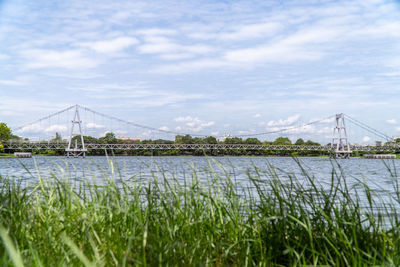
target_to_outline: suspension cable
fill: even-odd
[[[53,113],[47,116],[30,123],[21,126],[14,129],[16,131],[43,121],[44,120],[49,119],[56,116],[73,109],[74,108],[80,108],[87,112],[91,112],[94,116],[96,115],[125,124],[152,131],[165,133],[177,135],[189,135],[197,137],[207,137],[211,135],[197,134],[193,134],[178,132],[156,128],[136,123],[118,118],[110,115],[104,114],[83,106],[77,104],[69,107],[60,111]],[[263,135],[274,134],[294,130],[300,128],[318,123],[325,120],[333,118],[335,115],[313,121],[300,125],[289,127],[284,128],[277,130],[265,132],[250,134],[234,135],[237,137],[258,136]],[[357,121],[352,123],[356,123],[359,122],[346,115],[350,120]],[[366,128],[370,128],[368,129],[374,130],[374,129],[364,124]],[[392,139],[386,135],[381,133],[384,137]],[[360,121],[359,124],[363,124]],[[222,137],[220,136],[214,136],[217,137]],[[375,131],[379,133],[376,129]],[[364,127],[359,125],[357,126]]]
[[[21,126],[15,128],[14,131],[17,131],[29,126],[33,125],[37,123],[39,123],[43,121],[51,118],[65,112],[70,110],[76,107],[78,105],[74,105],[67,108],[57,112],[51,114],[35,121]]]
[[[375,129],[360,121],[351,117],[346,114],[345,115],[347,119],[349,119],[350,122],[368,131],[369,132],[389,141],[394,141],[394,139],[386,134]]]
[[[172,134],[179,135],[185,135],[189,133],[182,133],[173,131],[165,130],[160,129],[135,123],[133,122],[117,118],[117,117],[112,116],[101,113],[93,110],[89,108],[78,105],[78,107],[103,117],[120,122],[131,125],[137,127],[153,131],[155,131]],[[203,137],[207,137],[210,135],[196,134],[188,134],[192,136]]]
[[[307,126],[318,123],[325,120],[333,118],[336,115],[330,115],[332,116],[328,116],[328,117],[313,121],[310,122],[305,124],[295,126],[284,128],[277,130],[265,132],[259,133],[251,134],[235,135],[238,137],[255,136],[271,134],[279,133],[288,131]]]

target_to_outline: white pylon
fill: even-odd
[[[81,124],[82,122],[80,119],[79,110],[79,106],[75,104],[75,112],[74,117],[72,121],[72,125],[70,133],[69,141],[68,142],[68,146],[65,151],[67,152],[67,157],[71,156],[78,157],[80,156],[85,157],[87,150],[85,147]],[[75,144],[73,148],[71,147],[72,143],[72,139],[77,136],[80,136],[81,142],[81,143],[78,147],[78,143],[76,138],[75,140]],[[79,125],[78,126],[79,132],[75,133],[74,128],[75,124]]]
[[[331,150],[334,157],[339,158],[350,158],[350,154],[353,152],[350,149],[350,145],[348,141],[347,134],[347,132],[343,113],[339,113],[341,114],[336,114],[335,122],[335,126],[333,130],[332,140],[331,145]]]

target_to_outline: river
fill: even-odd
[[[243,187],[252,187],[248,175],[256,176],[256,172],[261,173],[260,179],[269,179],[271,168],[278,173],[281,179],[286,179],[290,175],[296,175],[301,181],[302,177],[302,171],[295,159],[288,157],[109,157],[95,157],[77,158],[55,157],[35,157],[22,159],[10,158],[0,158],[0,174],[4,177],[20,180],[24,184],[28,184],[38,180],[39,175],[46,180],[52,173],[60,179],[68,179],[74,182],[89,180],[99,183],[103,182],[105,176],[111,177],[117,180],[121,179],[128,180],[133,179],[145,182],[153,176],[164,174],[170,179],[175,179],[182,183],[191,179],[195,170],[197,177],[202,180],[228,175]],[[328,187],[331,181],[333,166],[339,164],[345,175],[347,183],[350,187],[361,181],[366,183],[385,200],[387,196],[396,194],[394,183],[397,178],[389,172],[387,166],[394,172],[399,171],[400,159],[388,160],[353,158],[334,161],[326,157],[302,157],[298,159],[307,173],[315,177],[315,181]],[[337,165],[334,170],[339,171]],[[211,168],[214,175],[210,175]]]

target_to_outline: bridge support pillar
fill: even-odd
[[[73,156],[74,157],[81,157],[79,156],[85,157],[86,155],[87,150],[85,147],[81,124],[82,122],[80,119],[79,110],[79,106],[77,105],[76,104],[75,109],[74,117],[72,121],[72,125],[68,142],[68,145],[66,149],[65,149],[67,157]],[[75,126],[76,124],[78,127],[78,132],[74,132]],[[72,143],[73,139],[74,139],[75,143],[73,148]],[[80,139],[80,144],[78,144],[78,139]],[[79,138],[75,138],[75,140],[74,137],[78,137]]]
[[[352,151],[351,151],[347,136],[347,132],[343,113],[339,114],[336,114],[335,121],[335,126],[333,130],[332,140],[331,145],[331,156],[337,158],[350,158]]]

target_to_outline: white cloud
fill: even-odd
[[[4,54],[0,54],[0,60],[4,60],[9,58],[10,57]]]
[[[380,75],[388,77],[400,77],[400,71],[395,71],[391,72],[381,73]]]
[[[151,43],[145,44],[138,47],[139,52],[145,54],[151,54],[168,53],[172,52],[174,53],[178,51],[179,51],[179,45],[176,44],[171,42],[156,42],[158,43],[153,42]]]
[[[319,138],[321,135],[325,135],[332,132],[332,127],[327,126],[321,127],[328,122],[332,122],[332,119],[326,119],[321,121],[317,124],[304,124],[294,125],[299,121],[300,115],[296,113],[296,115],[291,116],[286,119],[282,119],[275,121],[272,120],[267,123],[259,123],[258,126],[267,126],[267,131],[279,131],[284,130],[283,133],[289,135],[297,134],[296,135],[302,134],[307,135],[312,135]],[[316,121],[315,119],[309,121]]]
[[[360,35],[364,35],[368,38],[372,37],[375,38],[379,38],[391,36],[395,37],[399,37],[400,35],[400,24],[399,22],[395,22],[388,20],[384,20],[378,22],[373,25],[373,27],[364,27],[356,31],[355,32]]]
[[[230,62],[219,59],[219,58],[215,59],[211,59],[205,58],[207,59],[203,59],[188,61],[184,61],[184,62],[166,65],[161,65],[156,67],[152,69],[153,72],[158,73],[169,73],[167,74],[175,73],[180,74],[178,73],[183,73],[205,69],[225,68],[234,67],[240,67],[239,63]],[[242,67],[245,65],[241,65]]]
[[[126,134],[129,132],[125,130],[116,130],[112,132],[116,133],[114,134],[121,135]]]
[[[20,53],[27,61],[25,65],[28,68],[57,68],[76,69],[80,69],[91,68],[96,67],[99,63],[99,61],[90,58],[85,55],[82,51],[78,50],[69,50],[59,51],[55,50],[35,49],[30,49],[28,50],[24,50]]]
[[[216,49],[219,53],[215,57],[197,58],[192,61],[182,62],[179,66],[173,65],[157,66],[155,72],[172,72],[179,73],[211,68],[227,67],[242,68],[248,68],[261,63],[288,63],[306,61],[316,61],[342,50],[342,46],[348,42],[365,42],[365,38],[386,38],[390,36],[399,37],[400,24],[389,19],[373,21],[377,15],[370,14],[369,20],[360,20],[360,12],[364,13],[359,5],[339,5],[331,3],[320,7],[303,6],[291,9],[271,18],[269,22],[260,21],[243,25],[230,26],[230,24],[215,24],[214,28],[197,26],[200,30],[193,26],[188,36],[209,42],[224,40],[234,44]],[[255,42],[237,45],[237,40],[247,40],[252,38],[260,38],[262,42]],[[393,5],[388,9],[393,12]],[[178,59],[187,58],[182,56]],[[215,43],[215,47],[220,46]]]
[[[170,54],[175,55],[179,54],[180,55],[184,54],[189,55],[189,53],[196,54],[203,54],[211,52],[213,50],[210,46],[202,45],[182,45],[169,41],[161,41],[159,42],[153,42],[142,45],[138,47],[139,51],[144,54]]]
[[[217,33],[215,32],[198,32],[190,33],[188,37],[205,40],[210,39],[216,39],[226,41],[243,41],[251,39],[260,38],[266,38],[276,33],[284,27],[281,24],[276,22],[262,22],[258,23],[249,24],[241,25],[235,25],[229,30],[222,31]]]
[[[42,126],[39,124],[33,124],[25,126],[24,127],[18,130],[16,130],[16,132],[21,133],[35,133],[42,132],[44,130]]]
[[[158,54],[162,59],[173,60],[178,60],[190,58],[196,55],[203,55],[208,53],[214,50],[211,46],[203,44],[191,44],[185,45],[178,42],[177,41],[163,35],[157,34],[153,34],[151,31],[151,34],[148,34],[143,37],[144,41],[142,45],[138,46],[139,53],[146,54]]]
[[[254,114],[253,117],[256,118],[260,118],[261,116],[261,114],[257,113],[258,114]]]
[[[254,129],[251,129],[247,130],[240,130],[238,131],[239,135],[245,135],[254,134],[256,131]]]
[[[153,132],[149,130],[150,131],[145,131],[140,134],[139,135],[140,138],[142,139],[147,138],[151,138],[153,134]]]
[[[137,31],[137,34],[148,36],[152,36],[167,35],[176,35],[177,33],[177,31],[172,29],[158,28],[149,28],[145,29],[142,29]]]
[[[186,129],[193,132],[198,132],[206,128],[214,125],[216,123],[213,121],[205,122],[196,117],[187,116],[185,117],[178,117],[174,119],[177,122],[181,122],[185,123],[185,127],[179,126],[177,128],[179,127],[179,130],[187,128]]]
[[[163,126],[159,128],[159,130],[168,131],[169,131],[169,128],[167,126]]]
[[[362,139],[362,141],[366,143],[372,140],[371,139],[369,136],[364,136]]]
[[[282,133],[287,134],[314,134],[318,133],[318,131],[314,125],[306,125],[304,126],[287,130],[286,130]],[[280,127],[276,127],[268,128],[269,131],[279,131],[287,128],[282,126]]]
[[[322,51],[306,49],[305,47],[290,45],[279,43],[275,44],[263,45],[255,47],[239,49],[229,51],[225,54],[223,59],[229,62],[238,63],[243,63],[252,64],[256,63],[269,62],[273,63],[278,62],[282,63],[283,62],[310,61],[318,60],[323,56],[321,52]]]
[[[385,121],[389,124],[397,124],[397,123],[396,119],[389,119]]]
[[[89,48],[97,52],[102,53],[113,53],[118,52],[138,43],[140,42],[135,38],[131,37],[119,37],[111,40],[98,41],[96,42],[84,43],[80,44],[81,46]]]
[[[324,53],[324,46],[313,47],[313,45],[324,43],[328,43],[332,40],[335,40],[342,33],[342,29],[338,28],[334,28],[330,29],[325,27],[313,27],[301,29],[294,33],[278,40],[260,45],[246,48],[242,48],[229,51],[225,54],[224,59],[233,62],[240,62],[249,64],[261,62],[282,62],[311,61],[317,60],[323,57]]]
[[[335,121],[335,117],[330,117],[332,118],[321,119],[323,120],[315,119],[311,119],[310,122],[317,121],[319,122],[317,123],[324,124],[330,124],[334,122]]]
[[[100,124],[98,124],[91,122],[92,123],[88,123],[84,126],[86,126],[86,128],[91,129],[101,129],[105,128],[105,126]]]
[[[128,96],[144,97],[147,96],[153,96],[159,92],[152,92],[154,91],[142,90],[149,87],[148,82],[142,82],[138,81],[138,82],[130,84],[126,84],[114,83],[116,84],[108,83],[104,83],[89,87],[85,86],[74,86],[67,89],[82,92],[87,92],[93,95],[94,93],[99,94],[109,92],[111,91],[113,97],[117,96],[118,97],[124,96],[125,97],[130,93],[132,94]],[[107,96],[110,97],[112,96]]]
[[[331,132],[333,130],[329,127],[327,127],[319,128],[314,125],[304,125],[291,129],[285,130],[283,133],[287,135],[291,135],[296,134],[296,135],[300,134],[309,135],[314,135],[318,137],[323,134],[326,134]],[[286,126],[277,126],[275,127],[270,127],[269,126],[268,131],[278,131],[289,128]],[[328,137],[331,138],[331,136]]]
[[[332,132],[332,128],[330,127],[325,127],[323,128],[318,130],[317,133],[319,134],[326,133],[330,133]],[[331,138],[331,136],[328,137]]]
[[[54,124],[56,125],[52,125],[48,127],[44,130],[47,133],[64,132],[66,132],[68,129],[68,127],[64,125]]]
[[[179,73],[210,68],[226,67],[243,68],[252,68],[255,64],[266,63],[288,63],[302,61],[313,61],[321,59],[325,53],[325,46],[321,45],[336,39],[342,33],[342,29],[326,29],[322,27],[302,29],[293,34],[277,40],[272,40],[267,43],[244,47],[228,50],[224,49],[222,53],[213,58],[207,57],[179,63],[179,64],[159,66],[154,69],[155,72],[171,73],[172,72]],[[141,48],[142,52],[161,53],[173,52],[177,49],[188,52],[184,47],[169,42],[160,42],[153,44],[145,45]],[[197,50],[203,55],[213,50],[201,45],[192,47],[192,52]]]
[[[300,116],[300,114],[296,114],[296,115],[291,116],[284,120],[282,119],[280,119],[277,121],[272,120],[267,123],[268,128],[269,127],[278,126],[289,126],[295,123],[299,120]]]
[[[26,83],[16,80],[0,80],[0,84],[8,86],[18,86],[23,85]]]
[[[68,131],[68,127],[66,125],[58,124],[54,124],[47,127],[44,126],[39,123],[35,123],[35,124],[28,125],[18,130],[15,131],[20,134],[25,133],[31,134],[36,133],[46,133],[46,134],[59,132],[60,133],[64,133]]]
[[[228,40],[243,40],[255,38],[265,38],[275,33],[279,30],[282,29],[282,25],[278,23],[259,23],[255,24],[243,25],[236,29],[234,32],[230,33],[223,33],[219,35],[220,40],[221,39]]]
[[[84,93],[88,97],[92,99],[121,99],[126,101],[119,101],[119,106],[121,107],[126,104],[130,107],[133,105],[137,107],[156,107],[170,105],[174,105],[192,100],[205,99],[207,96],[196,93],[183,93],[175,91],[163,91],[152,88],[151,84],[144,82],[138,82],[135,84],[103,84],[89,87],[85,86],[74,86],[67,89],[75,91],[79,91],[79,93]]]
[[[161,58],[165,60],[181,60],[185,59],[192,58],[194,55],[190,53],[172,53],[168,54],[161,54],[160,57]]]

